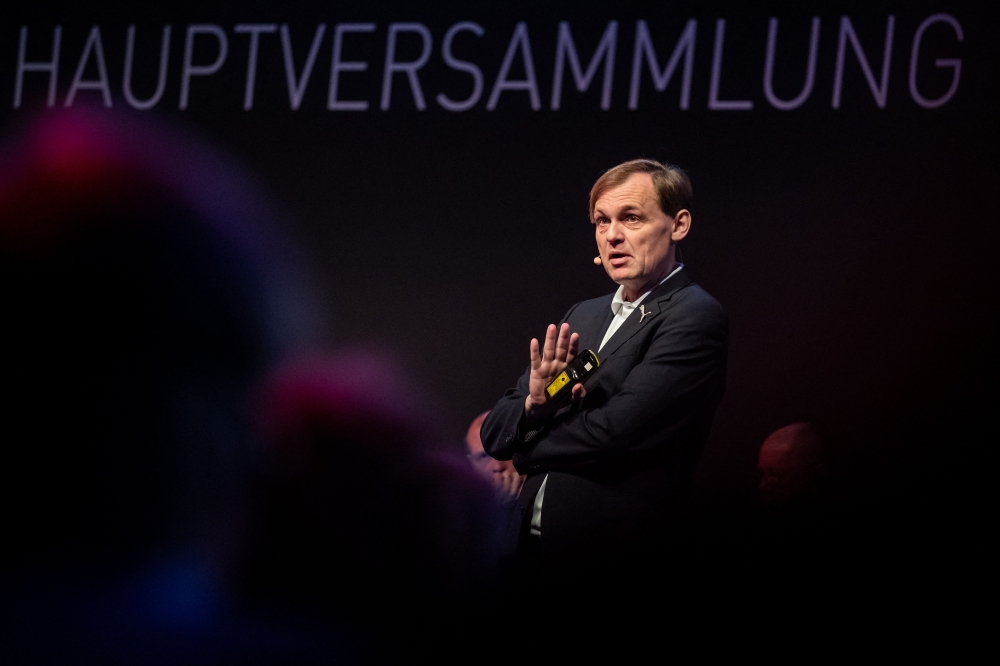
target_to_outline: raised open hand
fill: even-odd
[[[539,342],[535,337],[531,340],[530,349],[529,393],[525,402],[525,416],[532,420],[547,416],[554,408],[550,401],[545,389],[566,367],[576,356],[579,350],[579,335],[575,333],[570,334],[570,326],[565,322],[559,329],[553,324],[548,325],[543,346],[539,349]],[[574,400],[581,400],[584,394],[583,384],[576,384],[572,390]]]

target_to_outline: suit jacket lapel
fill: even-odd
[[[652,320],[660,316],[665,307],[665,303],[678,290],[692,282],[682,267],[678,272],[653,290],[627,318],[614,334],[598,355],[601,362],[612,355],[627,341]],[[608,329],[606,324],[601,331]]]
[[[600,311],[604,313],[604,317],[589,318],[582,322],[582,326],[576,330],[580,336],[580,349],[590,349],[596,352],[611,321],[614,315],[611,306],[612,296],[608,296]]]

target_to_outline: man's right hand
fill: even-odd
[[[529,422],[534,423],[549,416],[554,410],[545,389],[565,368],[577,356],[579,344],[579,335],[575,333],[570,334],[570,326],[565,322],[558,330],[554,324],[550,324],[547,329],[544,343],[540,350],[538,339],[532,338],[530,345],[529,393],[525,401],[525,417]],[[579,401],[585,396],[585,390],[583,385],[578,383],[572,389],[573,401]]]

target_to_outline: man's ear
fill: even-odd
[[[686,209],[681,209],[673,216],[672,223],[672,228],[671,239],[675,242],[682,240],[689,232],[692,220],[690,212]]]

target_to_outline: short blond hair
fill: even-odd
[[[607,170],[594,184],[590,192],[589,211],[592,222],[596,202],[607,190],[620,186],[636,173],[646,173],[650,175],[662,211],[673,218],[680,209],[689,209],[693,195],[690,179],[684,171],[678,167],[647,159],[636,159],[625,162]]]

